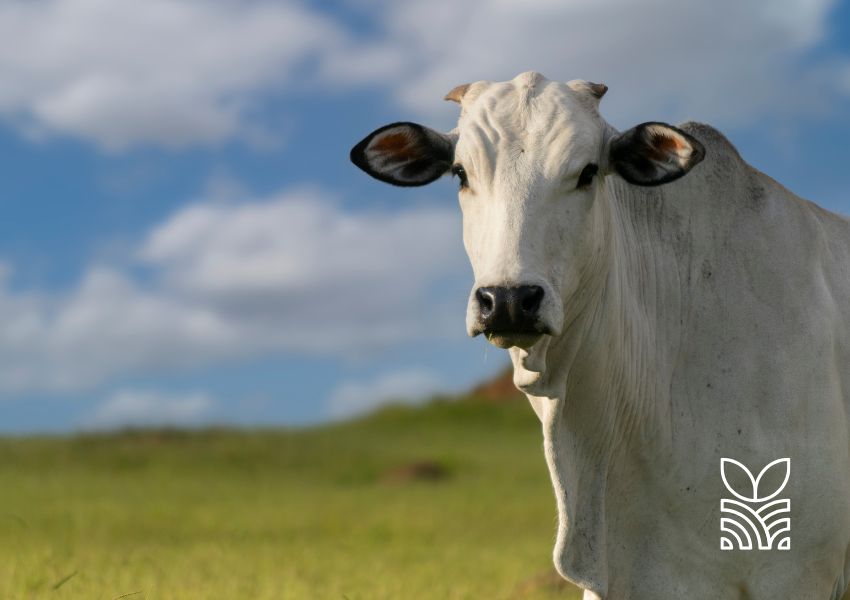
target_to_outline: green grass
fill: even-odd
[[[556,526],[554,501],[543,459],[539,424],[524,401],[496,404],[467,400],[437,403],[418,409],[392,408],[358,421],[305,431],[128,432],[123,434],[0,440],[0,598],[175,599],[210,598],[233,599],[291,598],[357,600],[385,598],[578,598],[553,579],[550,556]],[[431,481],[391,477],[393,470],[417,461],[429,461],[445,469],[445,478]]]

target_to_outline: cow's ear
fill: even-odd
[[[376,179],[398,186],[419,186],[427,184],[437,179],[451,169],[454,155],[454,138],[417,124],[406,122],[400,122],[384,126],[371,133],[351,149],[350,158],[354,164]]]
[[[643,186],[652,186],[670,182],[684,175],[704,158],[705,152],[703,145],[693,137],[680,129],[664,123],[648,122],[639,125],[615,137],[610,143],[608,159],[610,169],[622,176],[628,182]]]

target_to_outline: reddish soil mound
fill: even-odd
[[[470,391],[470,395],[492,402],[502,402],[525,399],[522,393],[517,390],[513,383],[513,368],[509,367],[494,378],[479,385]]]
[[[391,469],[384,473],[381,479],[384,483],[397,484],[417,481],[434,482],[440,481],[448,477],[448,471],[446,467],[438,462],[430,461],[419,461],[398,466]]]

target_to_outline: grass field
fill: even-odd
[[[556,526],[554,501],[543,459],[539,425],[526,403],[466,400],[437,402],[422,408],[391,408],[358,421],[305,431],[263,431],[143,432],[58,438],[0,439],[0,598],[175,599],[213,598],[230,599],[291,598],[364,600],[382,598],[578,598],[577,592],[553,577],[550,556]]]

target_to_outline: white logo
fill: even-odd
[[[790,499],[775,499],[786,486],[790,475],[790,458],[780,458],[768,464],[755,478],[746,466],[732,458],[721,458],[720,466],[721,476],[726,488],[735,498],[722,498],[720,502],[720,528],[721,532],[720,543],[721,550],[750,550],[755,548],[759,550],[771,550],[777,540],[776,550],[790,550]],[[780,485],[771,491],[758,488],[762,478],[773,469],[778,469],[780,474],[784,471],[784,477]],[[744,490],[735,490],[726,475],[731,475],[736,467],[745,474],[751,486]]]

